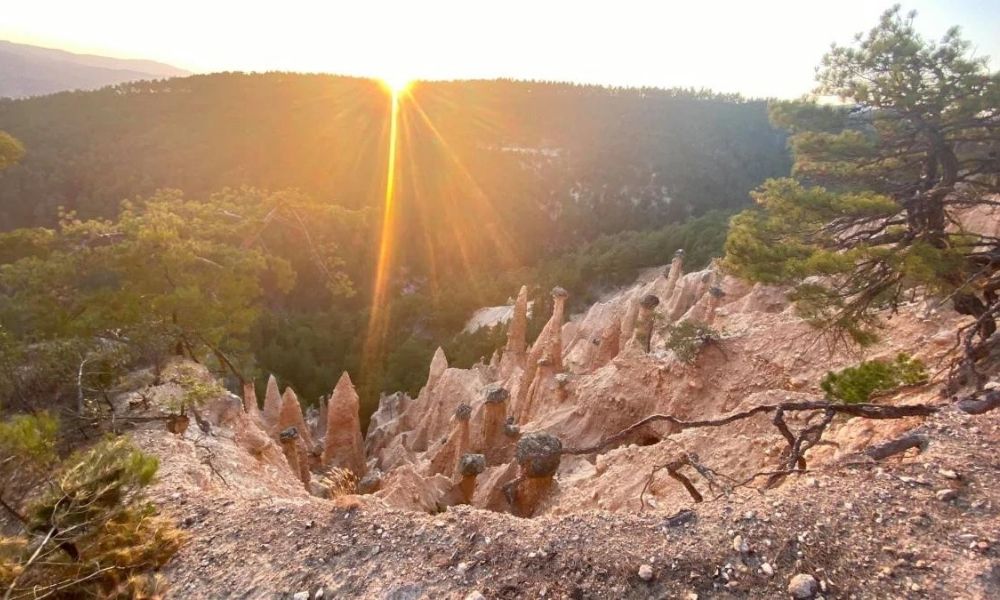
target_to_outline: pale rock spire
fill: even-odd
[[[469,451],[470,433],[469,421],[472,413],[471,407],[467,404],[459,404],[454,413],[451,431],[446,442],[439,447],[430,461],[428,469],[428,475],[443,474],[450,477],[454,474],[459,458]]]
[[[359,415],[359,398],[348,373],[345,371],[339,380],[328,402],[327,413],[328,417],[322,462],[324,466],[333,466],[351,469],[359,479],[365,474],[365,462]]]
[[[312,450],[313,446],[313,441],[309,430],[306,426],[300,403],[294,391],[291,387],[287,387],[282,397],[278,428],[279,431],[283,431],[290,427],[295,427],[299,434],[299,438],[302,442],[307,452]]]
[[[513,441],[512,437],[507,432],[507,402],[510,397],[509,391],[496,383],[484,389],[484,400],[479,435],[476,441],[477,451],[485,456],[487,464],[492,465],[500,464],[508,460]]]
[[[713,285],[707,290],[708,297],[705,308],[704,318],[703,320],[706,325],[712,325],[715,320],[718,307],[725,293],[720,287]]]
[[[650,344],[653,330],[655,323],[655,309],[659,304],[659,298],[652,294],[647,294],[639,301],[639,309],[634,330],[634,334],[629,343],[638,347],[647,353],[650,351]]]
[[[442,348],[438,347],[435,352],[431,361],[426,386],[426,390],[431,390],[443,374],[448,368],[448,362],[445,354]]]
[[[311,476],[307,461],[300,449],[301,441],[299,433],[296,427],[292,426],[280,431],[278,438],[283,452],[294,475],[298,477],[306,487],[308,489]]]
[[[507,334],[507,341],[501,361],[501,376],[507,376],[517,366],[523,366],[526,348],[528,290],[526,286],[521,286],[515,303]]]
[[[527,354],[524,371],[521,376],[520,381],[512,410],[519,422],[527,422],[530,411],[531,397],[531,392],[540,385],[535,382],[540,366],[545,366],[545,374],[560,372],[562,368],[561,341],[562,331],[565,309],[565,303],[568,293],[562,287],[557,287],[552,290],[553,304],[553,313]]]
[[[621,328],[621,317],[615,317],[601,333],[598,345],[592,356],[590,364],[590,370],[595,370],[605,365],[617,356],[620,350]]]
[[[244,410],[250,420],[259,425],[262,424],[261,415],[256,394],[254,382],[250,381],[244,383],[243,394],[243,402]]]
[[[625,312],[621,319],[621,326],[619,344],[619,348],[625,348],[633,335],[639,307],[638,290],[627,299]]]
[[[264,402],[264,406],[262,416],[264,423],[267,429],[272,435],[276,435],[280,430],[277,429],[281,411],[281,396],[276,378],[272,373],[268,379]]]
[[[685,253],[683,249],[679,249],[675,252],[667,274],[667,280],[663,295],[664,302],[669,302],[676,287],[678,281],[683,274],[683,261]]]

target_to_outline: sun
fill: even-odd
[[[381,77],[382,84],[395,95],[405,92],[413,83],[413,79],[399,74],[394,74]]]

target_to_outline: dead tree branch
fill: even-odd
[[[747,410],[714,419],[688,421],[668,414],[653,414],[594,445],[581,448],[563,448],[562,455],[584,455],[597,453],[623,440],[638,430],[652,423],[663,421],[676,425],[677,431],[691,429],[723,426],[761,414],[773,413],[780,409],[783,413],[790,412],[815,411],[819,410],[871,419],[895,419],[909,417],[924,417],[933,415],[942,410],[940,406],[922,404],[897,406],[870,404],[843,404],[826,401],[807,401],[760,405]]]

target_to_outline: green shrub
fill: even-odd
[[[55,446],[58,421],[47,413],[43,412],[35,415],[18,415],[0,423],[0,462],[4,465],[15,463],[12,468],[23,469],[28,464],[44,467],[55,461]]]
[[[196,410],[209,401],[218,398],[226,393],[225,389],[213,378],[202,372],[196,366],[186,363],[182,363],[176,366],[176,373],[169,380],[181,387],[181,394],[170,399],[166,404],[167,410],[174,414],[185,415],[188,409]]]
[[[125,438],[107,438],[85,451],[74,453],[58,465],[30,499],[17,503],[27,506],[21,515],[6,498],[3,506],[23,525],[19,534],[0,538],[0,586],[14,597],[133,597],[142,589],[163,589],[163,582],[146,576],[150,571],[162,565],[176,552],[183,540],[182,534],[169,520],[157,515],[154,506],[144,498],[143,489],[152,482],[158,467],[157,459],[139,451]],[[4,447],[27,452],[25,458],[49,455],[50,422],[32,417],[19,417],[1,425],[4,433],[13,430],[22,442]]]
[[[666,347],[673,352],[678,359],[685,363],[690,364],[694,362],[705,344],[713,340],[719,340],[719,333],[707,325],[698,321],[684,320],[667,327],[667,336]]]
[[[855,366],[846,368],[837,372],[828,372],[820,384],[828,398],[836,399],[847,403],[866,403],[874,393],[886,391],[904,385],[915,385],[927,381],[927,373],[922,362],[902,352],[893,361],[875,360],[862,362]]]

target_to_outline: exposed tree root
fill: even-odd
[[[760,476],[769,476],[764,489],[772,488],[791,474],[799,474],[807,472],[804,454],[811,448],[822,442],[822,436],[837,413],[869,419],[893,419],[931,416],[943,410],[947,405],[918,404],[897,406],[869,404],[842,404],[825,401],[808,401],[763,405],[715,419],[689,421],[667,414],[652,414],[595,445],[579,448],[564,448],[561,454],[574,455],[594,454],[626,439],[635,432],[652,423],[662,421],[672,423],[679,430],[722,426],[760,414],[773,413],[772,422],[789,445],[783,455],[783,468],[756,473],[744,481],[729,485],[720,483],[719,474],[701,463],[695,454],[684,451],[668,462],[653,467],[639,494],[640,512],[645,508],[645,495],[658,472],[665,469],[671,478],[681,483],[695,503],[704,502],[704,496],[680,469],[685,466],[690,466],[708,481],[710,488],[722,488],[721,496],[730,494],[733,488],[749,485]],[[879,461],[914,448],[925,450],[930,440],[925,434],[912,432],[896,439],[867,449],[862,454],[872,461]],[[1000,407],[1000,391],[989,391],[983,397],[969,396],[950,405],[959,411],[974,415],[981,414]],[[820,421],[795,434],[784,420],[785,412],[822,411]],[[516,480],[503,489],[509,495],[508,488],[517,484]],[[728,476],[720,475],[732,481]]]

